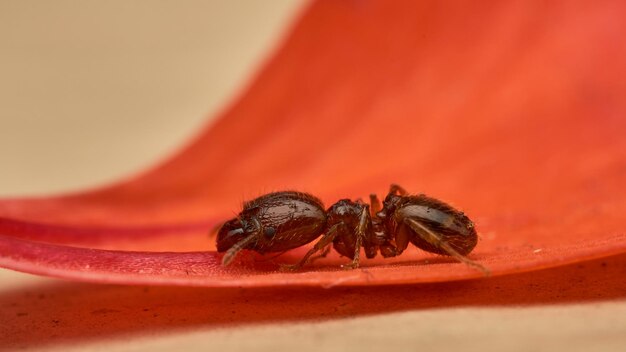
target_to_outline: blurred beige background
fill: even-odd
[[[130,175],[151,165],[174,152],[233,99],[277,43],[305,4],[303,0],[122,1],[39,0],[0,0],[0,166],[0,196],[49,194],[97,186]]]
[[[232,100],[275,46],[290,23],[304,6],[304,0],[134,1],[0,0],[0,166],[0,197],[49,194],[98,186],[140,171],[172,153]],[[251,351],[299,350],[304,351],[336,350],[515,351],[626,351],[626,301],[577,303],[525,307],[469,306],[422,309],[316,322],[269,322],[219,327],[196,325],[185,329],[162,327],[144,328],[142,333],[123,334],[88,340],[70,339],[68,343],[37,344],[42,351],[111,351],[230,350]],[[43,299],[60,291],[69,296],[66,301],[75,302],[70,283],[0,269],[0,309],[23,322],[16,330],[38,329],[37,324],[67,326],[65,321],[39,320],[33,312],[39,304],[66,302],[61,298]],[[122,306],[113,308],[124,311],[124,298],[143,288],[101,285]],[[106,316],[91,316],[89,298],[82,298],[90,324],[106,324]],[[178,302],[163,302],[149,311],[176,310]],[[202,304],[182,298],[183,309],[198,309]],[[72,317],[72,304],[57,309]],[[75,284],[89,293],[90,284]]]

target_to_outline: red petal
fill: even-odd
[[[273,263],[241,262],[231,268],[220,267],[213,252],[177,253],[124,252],[118,250],[159,251],[209,250],[215,247],[205,234],[220,221],[233,215],[241,201],[270,190],[294,188],[320,195],[328,204],[343,197],[363,197],[372,192],[384,192],[391,181],[453,203],[475,220],[482,239],[472,256],[498,274],[526,271],[626,252],[626,239],[623,228],[626,211],[626,47],[620,44],[626,33],[626,25],[618,15],[626,10],[623,2],[550,2],[537,7],[535,3],[349,2],[316,2],[295,27],[289,39],[240,100],[224,116],[178,156],[138,178],[96,191],[48,199],[0,201],[0,248],[0,265],[24,271],[88,280],[130,283],[164,283],[215,286],[293,284],[336,285],[441,281],[476,277],[481,274],[454,262],[412,250],[398,259],[366,261],[367,271],[276,273]],[[335,268],[340,261],[332,258],[318,265]],[[287,261],[301,254],[296,250]]]

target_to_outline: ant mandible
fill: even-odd
[[[242,249],[252,250],[262,254],[272,252],[283,252],[307,244],[322,235],[320,239],[297,264],[283,267],[292,270],[297,270],[314,258],[327,256],[331,245],[338,253],[353,260],[343,268],[358,268],[360,261],[360,249],[364,248],[366,258],[374,258],[379,251],[384,258],[399,256],[411,242],[422,250],[452,257],[487,274],[488,269],[466,257],[477,244],[477,234],[472,221],[462,213],[442,201],[423,195],[410,195],[400,186],[393,184],[382,204],[375,194],[370,195],[370,205],[358,200],[341,199],[326,210],[320,200],[310,194],[292,191],[275,192],[267,194],[245,203],[237,217],[224,223],[219,231],[217,239],[217,251],[224,253],[222,264],[229,265]],[[312,256],[318,252],[322,252],[316,257]]]

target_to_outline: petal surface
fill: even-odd
[[[319,1],[312,4],[295,25],[283,45],[229,110],[176,156],[134,178],[92,191],[43,199],[10,199],[0,201],[0,266],[22,271],[97,282],[193,285],[197,286],[356,285],[443,281],[477,278],[482,274],[453,261],[412,250],[396,259],[365,261],[366,270],[350,271],[337,270],[342,260],[334,256],[302,273],[280,273],[275,263],[250,256],[227,268],[221,267],[209,232],[240,209],[241,202],[271,190],[296,189],[318,195],[328,205],[341,198],[367,197],[372,191],[383,195],[390,183],[398,183],[414,193],[424,193],[454,204],[476,222],[481,239],[471,257],[489,267],[494,275],[541,269],[626,252],[626,187],[626,48],[626,25],[619,14],[626,12],[626,4],[618,1],[482,2],[395,1],[391,2]],[[293,261],[303,254],[301,249],[280,257],[280,261]]]

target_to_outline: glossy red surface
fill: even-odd
[[[474,220],[481,239],[470,257],[490,268],[494,276],[563,265],[626,252],[626,53],[626,24],[622,19],[626,4],[620,1],[578,2],[473,2],[403,1],[386,2],[322,1],[314,3],[297,23],[285,43],[237,102],[175,157],[133,179],[90,192],[42,199],[0,200],[0,266],[33,273],[97,282],[191,285],[195,286],[368,285],[446,281],[480,277],[481,273],[450,260],[414,250],[392,260],[363,260],[365,270],[343,271],[337,268],[338,257],[316,262],[309,272],[275,273],[276,264],[248,258],[231,267],[223,268],[206,233],[240,209],[241,202],[272,190],[296,189],[318,195],[328,205],[340,198],[366,197],[372,192],[383,194],[392,181],[450,203]],[[297,250],[279,260],[294,261],[303,253]]]

